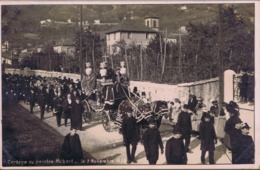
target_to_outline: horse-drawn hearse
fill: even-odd
[[[151,118],[155,119],[157,123],[157,127],[159,128],[161,123],[162,117],[166,114],[168,114],[167,102],[161,101],[145,102],[142,98],[135,94],[130,91],[129,86],[129,80],[126,74],[126,69],[123,61],[120,64],[121,67],[114,72],[110,69],[106,67],[106,63],[101,63],[100,66],[101,67],[99,76],[95,77],[92,71],[90,63],[86,63],[86,74],[83,78],[81,82],[82,91],[84,91],[87,97],[82,103],[83,103],[85,109],[85,113],[89,118],[94,113],[102,116],[102,123],[105,130],[109,132],[117,130],[121,128],[122,121],[126,115],[126,111],[131,110],[138,123],[141,128],[146,128],[148,124],[148,120]]]

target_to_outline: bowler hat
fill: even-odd
[[[219,103],[217,102],[219,101],[216,100],[212,101],[213,106],[214,105],[217,105]]]
[[[189,109],[188,105],[186,104],[184,104],[183,107],[185,109]]]
[[[248,127],[250,126],[246,123],[242,123],[241,125],[241,129],[245,128],[250,129],[252,127]]]

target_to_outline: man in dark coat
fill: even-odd
[[[174,127],[173,132],[173,137],[169,139],[166,143],[165,155],[166,157],[167,164],[187,164],[187,157],[185,148],[181,133],[181,131],[178,127]]]
[[[45,108],[47,97],[46,99],[46,94],[45,90],[42,89],[44,88],[43,85],[41,85],[39,90],[38,97],[38,103],[40,108],[41,120],[45,119],[44,118]]]
[[[82,129],[82,115],[84,111],[84,109],[83,105],[80,101],[80,98],[78,97],[76,97],[75,102],[72,107],[71,120],[71,129],[83,130]]]
[[[61,125],[61,117],[63,109],[63,104],[62,106],[63,102],[63,99],[61,95],[61,93],[57,93],[57,94],[54,99],[54,107],[53,112],[56,116],[57,126],[60,127]]]
[[[248,89],[248,85],[249,77],[246,71],[247,70],[243,70],[242,74],[243,74],[241,78],[240,89],[240,91],[241,101],[246,102],[247,102],[248,97],[247,93]]]
[[[200,134],[201,144],[201,148],[200,148],[202,152],[201,155],[201,163],[204,164],[205,164],[205,156],[207,150],[209,153],[209,163],[211,164],[215,164],[214,157],[215,144],[217,143],[217,137],[215,131],[214,126],[211,120],[210,121],[211,117],[210,115],[205,115],[204,118],[204,122],[203,120],[200,126]]]
[[[218,101],[215,100],[213,101],[212,102],[213,105],[210,107],[210,112],[215,116],[213,117],[218,117],[220,111],[219,108]]]
[[[184,104],[183,109],[180,114],[179,114],[177,123],[177,127],[181,129],[183,138],[185,141],[185,148],[186,152],[192,153],[192,152],[189,148],[191,136],[191,132],[192,128],[191,123],[191,115],[188,111],[189,108],[187,104]]]
[[[149,162],[149,164],[151,164],[155,165],[158,159],[159,153],[159,146],[161,150],[161,154],[165,153],[164,152],[164,148],[161,136],[159,131],[156,127],[156,121],[152,118],[148,121],[149,123],[149,128],[145,131],[143,135],[144,147],[146,153],[146,157]]]
[[[189,109],[193,112],[195,113],[196,111],[196,109],[195,109],[197,105],[198,102],[195,95],[189,95],[188,104],[188,109]]]
[[[239,112],[237,110],[233,109],[232,108],[230,113],[230,117],[227,121],[224,130],[230,137],[230,143],[232,151],[232,163],[235,164],[236,164],[239,154],[239,147],[240,147],[238,143],[238,139],[241,133],[240,127],[239,126],[242,121],[241,120],[239,117]]]
[[[126,109],[127,115],[123,120],[122,124],[122,128],[123,140],[125,147],[126,145],[127,159],[127,163],[129,164],[132,162],[136,163],[137,162],[135,158],[135,154],[139,138],[138,127],[136,119],[134,118],[132,114],[132,110],[130,109],[128,109],[127,111]],[[130,145],[132,145],[132,150],[130,153]]]
[[[73,103],[73,101],[71,97],[71,94],[69,93],[68,92],[67,97],[63,102],[63,110],[65,123],[64,121],[65,125],[66,128],[67,124],[68,119],[71,119],[71,115]]]
[[[33,113],[33,108],[35,105],[36,98],[36,94],[34,88],[30,88],[30,91],[28,95],[28,101],[30,105],[30,111],[32,115]]]
[[[48,112],[53,109],[54,101],[55,94],[53,89],[51,85],[48,85],[48,87],[46,89],[47,105],[47,109],[46,107],[47,111]]]
[[[60,159],[67,160],[73,160],[73,163],[80,163],[83,158],[83,152],[80,139],[78,134],[77,134],[75,129],[72,129],[70,133],[65,136],[64,141],[62,145],[60,155]]]
[[[249,130],[250,128],[248,124],[246,123],[242,123],[241,125],[241,129],[242,133],[240,134],[238,139],[239,149],[239,154],[238,158],[236,162],[238,164],[252,164],[254,163],[255,147],[254,142],[252,138],[249,134]]]

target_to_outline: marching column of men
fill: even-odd
[[[65,76],[62,80],[60,77],[47,81],[47,77],[35,76],[26,76],[14,74],[15,75],[7,74],[3,74],[2,78],[3,82],[3,110],[5,110],[8,105],[12,105],[21,101],[27,102],[30,107],[30,113],[34,114],[34,107],[38,105],[40,112],[40,119],[43,120],[46,112],[50,112],[53,111],[53,113],[56,117],[57,125],[59,128],[61,125],[61,118],[64,117],[64,125],[67,126],[69,118],[71,121],[71,128],[74,128],[80,130],[82,129],[82,113],[85,111],[80,101],[85,99],[84,95],[81,91],[79,83],[74,83],[72,79],[67,79]]]
[[[239,107],[235,102],[225,103],[223,108],[218,108],[218,103],[214,100],[208,112],[202,98],[198,97],[190,96],[189,101],[185,104],[176,99],[171,102],[172,111],[170,119],[173,123],[173,136],[166,142],[165,155],[167,164],[188,164],[187,153],[193,153],[189,147],[192,132],[199,132],[196,134],[201,143],[201,163],[205,165],[205,153],[209,151],[209,164],[215,164],[214,155],[215,145],[218,139],[232,151],[232,164],[247,164],[254,163],[254,156],[255,148],[253,139],[249,134],[250,126],[239,118]],[[63,114],[64,116],[64,125],[67,126],[69,118],[71,121],[71,128],[81,130],[82,128],[82,117],[83,107],[80,103],[80,100],[84,99],[84,93],[82,93],[80,87],[70,79],[64,78],[56,78],[53,83],[49,85],[46,77],[37,76],[26,76],[6,74],[3,73],[2,78],[3,83],[2,88],[3,96],[2,94],[3,110],[5,111],[7,107],[15,104],[20,101],[28,102],[30,105],[30,112],[33,113],[34,108],[38,103],[40,110],[40,119],[44,120],[45,111],[49,112],[48,108],[53,109],[57,122],[57,126],[61,126],[61,120]],[[133,130],[133,128],[137,128],[135,119],[134,119],[130,110],[127,119],[123,120],[123,135],[127,153],[127,163],[136,162],[135,153],[139,138],[139,134],[137,129]],[[144,147],[149,164],[156,164],[158,158],[159,148],[163,154],[164,150],[158,129],[154,129],[152,121],[150,127],[144,135]],[[155,146],[153,151],[149,146],[151,143]],[[196,126],[192,126],[192,121],[197,121]],[[132,149],[130,152],[130,145],[132,145]],[[228,119],[225,116],[230,115]],[[191,118],[195,116],[195,120]]]

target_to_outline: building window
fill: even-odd
[[[114,33],[114,41],[116,38],[116,33]]]
[[[149,33],[146,33],[146,39],[149,39]]]
[[[153,27],[157,28],[155,27],[157,27],[156,20],[154,20],[153,23]]]
[[[127,33],[127,38],[130,39],[132,38],[132,33],[130,32]]]
[[[110,34],[107,35],[107,40],[110,41]]]
[[[148,19],[146,23],[147,27],[149,27],[149,21]]]

